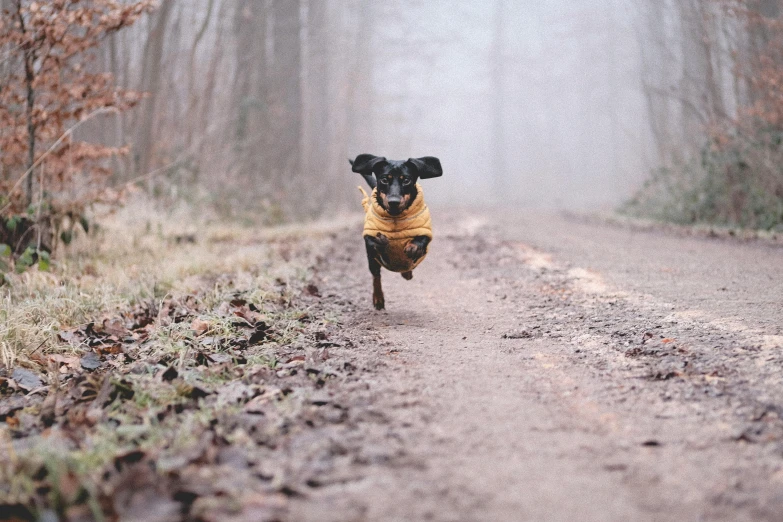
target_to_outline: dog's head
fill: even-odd
[[[377,179],[377,200],[382,207],[393,216],[401,214],[414,200],[417,194],[416,184],[419,179],[428,179],[442,176],[443,172],[439,159],[434,157],[409,158],[408,160],[388,160],[384,157],[380,157],[369,154],[360,154],[355,160],[351,162],[353,171],[361,174],[371,187],[375,188]]]

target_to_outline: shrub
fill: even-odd
[[[0,20],[0,46],[4,59],[0,73],[0,243],[7,245],[19,262],[40,260],[61,240],[66,242],[73,235],[75,223],[86,223],[85,212],[92,203],[117,201],[117,194],[107,190],[105,181],[110,172],[109,161],[113,155],[125,153],[124,149],[75,139],[72,131],[88,119],[109,112],[117,113],[134,107],[141,97],[138,93],[117,88],[110,74],[98,71],[94,63],[95,51],[105,37],[132,24],[153,7],[152,0],[125,3],[114,0],[52,0],[46,1],[12,0],[3,11]]]
[[[693,161],[657,170],[640,191],[622,209],[625,213],[683,224],[705,223],[768,230],[783,230],[783,132],[767,127],[758,129],[753,135],[736,135],[729,137],[714,137],[703,148],[699,157]]]

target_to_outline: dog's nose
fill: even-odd
[[[391,199],[391,198],[387,200],[390,207],[390,208],[395,209],[399,208],[401,201],[400,199]]]

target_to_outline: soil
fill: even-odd
[[[342,334],[351,340],[353,364],[360,368],[361,403],[352,403],[352,414],[362,419],[338,441],[352,457],[340,467],[327,468],[303,495],[293,498],[286,516],[293,520],[780,520],[783,515],[783,354],[782,280],[783,249],[771,245],[673,236],[594,224],[554,214],[435,212],[437,232],[428,257],[410,282],[384,271],[387,311],[375,313],[371,304],[371,284],[360,242],[339,236],[320,273],[326,301],[342,318]]]
[[[109,520],[210,520],[361,521],[365,520],[508,521],[782,520],[783,516],[783,320],[781,316],[783,248],[767,243],[677,236],[651,230],[640,231],[545,213],[434,210],[435,239],[412,281],[384,271],[386,311],[373,310],[371,281],[358,222],[314,242],[304,237],[269,244],[280,252],[269,266],[307,258],[307,278],[268,290],[267,299],[236,281],[236,292],[209,317],[238,316],[256,327],[233,326],[219,350],[198,320],[212,289],[164,302],[166,313],[194,330],[193,347],[175,363],[157,356],[153,334],[123,350],[133,365],[116,362],[123,352],[76,361],[53,414],[46,403],[59,392],[40,386],[47,380],[29,372],[7,377],[22,391],[9,392],[0,402],[15,452],[63,441],[79,451],[100,426],[104,435],[117,428],[121,451],[103,468],[79,476],[84,488],[13,458],[9,470],[27,469],[41,494],[37,501],[3,500],[0,509],[15,509],[19,518],[90,520],[98,504]],[[178,443],[162,439],[159,449],[130,429],[143,429],[152,414],[122,386],[157,397],[179,394],[172,408],[157,402],[160,437],[193,432]],[[66,334],[102,343],[114,321],[102,322],[105,333],[83,328]],[[92,382],[93,393],[73,395]],[[69,490],[75,506],[63,503]],[[84,490],[97,500],[89,507]],[[131,313],[120,326],[137,321]]]

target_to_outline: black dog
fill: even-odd
[[[428,235],[416,235],[402,239],[391,239],[382,233],[368,234],[368,220],[377,218],[392,228],[405,226],[403,222],[412,219],[404,214],[414,204],[416,208],[423,207],[418,216],[426,212],[427,227],[429,224],[429,212],[417,187],[417,180],[440,177],[443,173],[439,159],[434,157],[411,158],[407,160],[392,160],[367,154],[360,154],[354,161],[350,161],[353,171],[361,174],[374,191],[375,201],[387,215],[379,217],[368,208],[368,217],[365,223],[365,232],[364,237],[370,271],[373,277],[373,303],[376,309],[381,310],[385,308],[385,303],[381,283],[381,266],[401,274],[407,280],[412,279],[412,271],[426,254],[431,238],[431,228]],[[402,250],[402,255],[394,249],[399,246]],[[397,217],[401,218],[399,223],[395,223]]]

